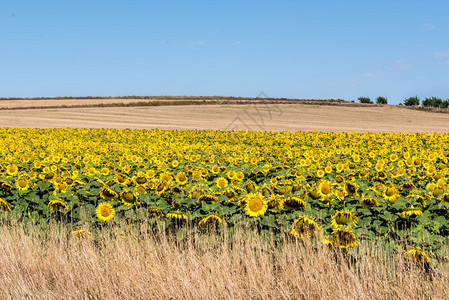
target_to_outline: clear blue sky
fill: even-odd
[[[256,96],[262,91],[272,97],[309,98],[340,98],[352,100],[362,96],[376,97],[380,95],[388,97],[391,103],[398,103],[408,96],[449,98],[449,1],[395,1],[391,0],[359,1],[191,1],[39,0],[0,0],[0,97],[158,95],[201,95]]]

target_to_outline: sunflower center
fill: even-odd
[[[124,197],[125,201],[129,202],[133,202],[134,200],[134,196],[132,192],[129,191],[124,193]]]
[[[27,181],[24,179],[19,179],[18,182],[18,186],[19,184],[20,188],[25,188],[27,185]]]
[[[262,200],[257,197],[255,197],[251,199],[249,203],[249,209],[254,212],[260,211],[263,207],[263,203]]]
[[[393,187],[389,187],[388,189],[387,187],[386,194],[387,196],[391,196],[395,194],[395,189]]]
[[[104,217],[108,217],[111,213],[111,209],[109,207],[105,206],[104,205],[101,209],[101,215]]]
[[[324,184],[321,189],[321,191],[323,194],[327,194],[331,193],[331,186],[328,184]]]
[[[355,193],[355,186],[351,184],[349,184],[348,183],[347,188],[350,193]]]
[[[48,180],[52,179],[54,177],[54,173],[52,172],[50,172],[45,175],[45,179]]]
[[[136,180],[136,182],[140,184],[144,184],[146,182],[146,178],[144,177],[137,177]]]

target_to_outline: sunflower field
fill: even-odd
[[[354,247],[362,240],[403,239],[417,247],[406,254],[428,261],[428,255],[418,249],[436,249],[447,244],[449,229],[449,164],[449,134],[418,134],[301,132],[265,132],[181,131],[110,129],[22,129],[0,128],[0,220],[29,220],[36,222],[55,220],[71,226],[78,233],[109,224],[147,221],[151,224],[161,221],[170,227],[182,230],[243,226],[294,238],[312,238],[331,247],[344,248]]]

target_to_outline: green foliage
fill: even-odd
[[[384,105],[388,104],[388,101],[386,97],[384,97],[380,96],[376,98],[376,104],[384,104]]]
[[[428,107],[441,107],[443,102],[444,101],[440,98],[436,97],[428,97],[430,98],[426,98],[422,103],[423,106]]]
[[[416,106],[420,104],[420,99],[416,96],[412,97],[410,97],[406,99],[405,99],[403,104],[406,106]]]
[[[359,97],[358,99],[360,103],[370,104],[374,104],[373,103],[370,99],[369,97]]]
[[[449,99],[445,99],[447,100],[442,101],[441,108],[449,108]]]

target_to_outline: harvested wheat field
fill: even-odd
[[[7,127],[42,127],[51,128],[55,127],[96,128],[193,129],[271,131],[327,131],[342,132],[347,131],[370,132],[382,131],[387,132],[449,132],[449,114],[439,114],[413,110],[392,106],[364,106],[332,105],[288,104],[274,104],[186,105],[121,107],[85,107],[67,108],[21,109],[22,101],[16,101],[17,106],[11,106],[11,100],[4,110],[0,111],[0,126]],[[46,104],[53,105],[60,103],[52,101]],[[73,104],[79,100],[66,100]]]

